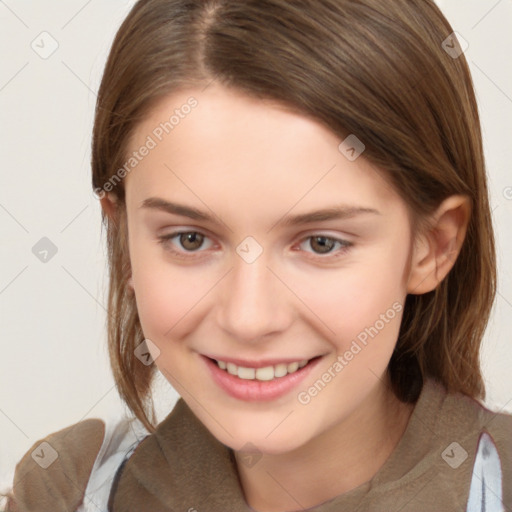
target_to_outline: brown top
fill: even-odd
[[[470,398],[460,394],[447,394],[443,386],[431,379],[427,379],[402,437],[392,454],[371,480],[344,494],[307,510],[308,512],[377,511],[417,512],[428,511],[465,511],[480,432],[488,432],[496,444],[501,461],[503,476],[503,501],[505,510],[512,510],[512,415],[492,412]],[[143,440],[121,468],[112,490],[109,510],[115,512],[159,512],[186,511],[209,512],[254,512],[245,502],[232,451],[212,436],[181,398],[170,414],[158,426],[156,432]],[[79,491],[84,492],[105,429],[101,420],[87,420],[51,435],[47,439],[60,452],[59,465],[43,470],[35,463],[30,453],[40,442],[36,443],[17,466],[14,483],[14,492],[19,512],[74,511],[79,503]]]

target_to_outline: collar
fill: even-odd
[[[126,463],[120,476],[113,501],[113,512],[127,512],[135,510],[150,510],[154,512],[193,511],[223,512],[227,510],[235,512],[254,512],[245,501],[239,478],[233,451],[218,441],[197,418],[181,397],[171,412],[158,426],[155,433],[145,438]],[[353,503],[362,498],[371,490],[397,480],[409,472],[425,472],[425,465],[420,462],[426,454],[419,448],[423,447],[427,452],[431,444],[428,440],[434,436],[436,413],[441,408],[447,392],[442,385],[432,379],[426,379],[403,436],[388,459],[371,480],[308,511],[313,512],[326,512],[348,503]],[[427,441],[418,446],[418,436]]]

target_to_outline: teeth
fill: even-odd
[[[274,367],[273,366],[269,366],[269,367],[258,368],[255,372],[255,376],[257,380],[264,381],[268,381],[274,379],[275,373]]]
[[[298,362],[294,362],[289,364],[288,365],[287,369],[288,373],[293,373],[298,370],[299,366],[299,364]]]
[[[237,367],[239,368],[238,369],[237,374],[239,378],[244,379],[251,380],[255,378],[255,374],[256,372],[254,368]]]
[[[288,373],[287,368],[287,364],[279,364],[274,367],[274,376],[277,377],[282,377],[286,375]]]
[[[287,364],[278,364],[274,366],[270,366],[261,368],[251,368],[238,366],[230,362],[216,361],[218,366],[223,370],[242,379],[249,380],[269,381],[295,372],[299,369],[304,367],[308,363],[307,359],[300,361]]]

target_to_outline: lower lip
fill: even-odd
[[[235,398],[246,401],[268,401],[276,399],[284,395],[290,391],[306,378],[306,377],[320,361],[323,357],[319,357],[311,361],[305,366],[290,374],[270,381],[246,380],[230,374],[226,371],[219,368],[216,362],[204,356],[200,356],[205,362],[214,380],[220,388],[224,390],[227,394]]]

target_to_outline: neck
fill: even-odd
[[[279,512],[300,510],[314,507],[349,491],[370,480],[379,470],[388,458],[402,437],[415,404],[405,404],[399,401],[391,391],[388,382],[383,383],[378,385],[361,406],[342,422],[291,452],[274,455],[265,454],[256,466],[249,468],[240,461],[235,451],[240,480],[247,504],[256,512]]]

